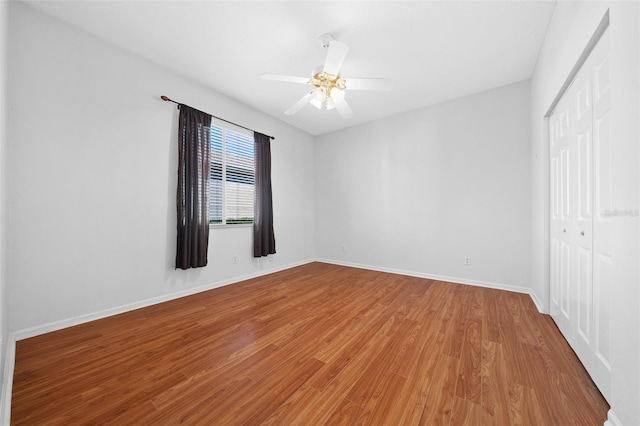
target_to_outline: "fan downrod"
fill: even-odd
[[[327,49],[329,46],[330,42],[334,40],[334,37],[330,34],[326,33],[322,35],[321,35],[318,40],[323,48]]]

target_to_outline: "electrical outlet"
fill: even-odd
[[[344,254],[346,251],[346,245],[343,244],[341,247],[341,250]]]
[[[233,256],[233,264],[237,264],[238,262],[238,256]]]
[[[471,258],[469,257],[465,257],[464,260],[464,265],[466,266],[470,266],[471,264]]]

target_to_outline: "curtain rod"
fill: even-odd
[[[215,118],[219,120],[223,121],[241,128],[254,132],[256,132],[255,130],[246,127],[230,121],[224,119],[207,113],[203,111],[195,109],[197,110],[197,111],[210,115]],[[160,98],[164,101],[166,101],[174,103],[178,105],[183,105],[187,106],[189,105],[183,104],[182,104],[171,99],[164,95],[160,96]],[[268,136],[270,139],[275,140],[274,136],[265,135]],[[196,108],[194,108],[189,106],[190,108],[194,109]]]

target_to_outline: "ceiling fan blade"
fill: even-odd
[[[390,90],[393,85],[393,80],[386,78],[352,78],[354,79],[345,78],[347,90],[374,90],[379,91]]]
[[[277,74],[265,73],[261,75],[261,79],[268,80],[288,82],[307,84],[311,80],[307,77],[303,77],[283,75]]]
[[[347,100],[341,100],[343,101],[336,103],[336,108],[343,119],[347,119],[354,115],[352,110],[346,101]]]
[[[296,113],[297,112],[312,99],[313,99],[313,95],[312,92],[309,92],[288,109],[285,111],[285,115],[292,115]]]
[[[323,71],[329,74],[337,75],[339,72],[346,57],[349,47],[345,43],[336,40],[332,40],[329,44],[327,54],[323,68]]]

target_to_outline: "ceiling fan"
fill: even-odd
[[[352,116],[353,112],[345,99],[345,90],[389,90],[392,85],[392,80],[387,78],[344,78],[339,74],[349,48],[345,43],[334,39],[330,34],[324,34],[318,39],[327,52],[324,64],[316,69],[311,78],[267,73],[261,75],[262,79],[269,80],[307,84],[312,86],[311,90],[284,112],[288,115],[293,115],[308,103],[313,105],[320,109],[337,109],[340,115],[345,119]]]

